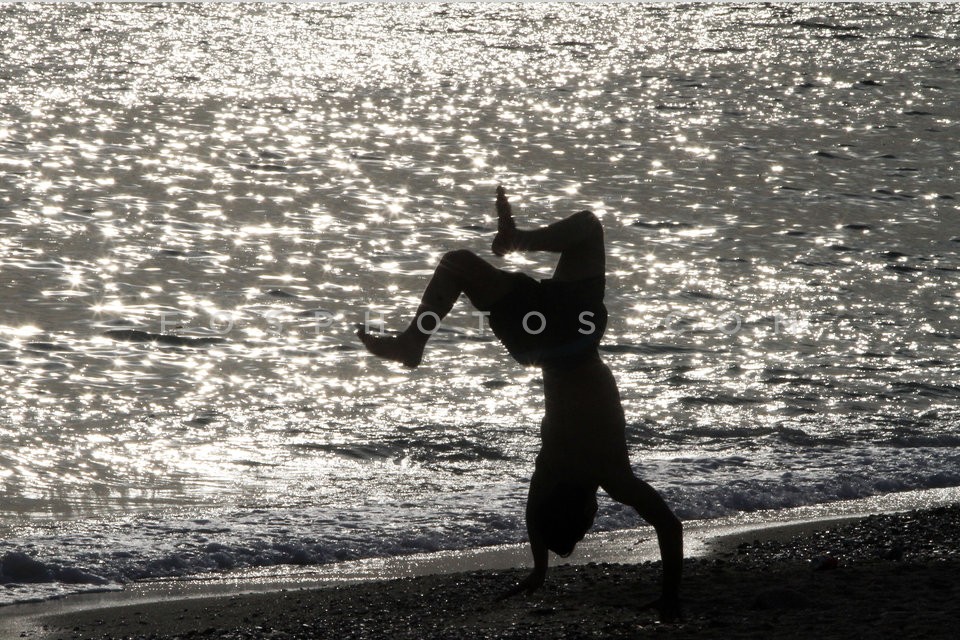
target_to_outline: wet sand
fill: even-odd
[[[904,513],[878,515],[844,523],[828,522],[766,532],[719,539],[711,555],[686,561],[683,620],[673,624],[661,624],[652,611],[640,611],[638,605],[658,595],[659,563],[570,565],[552,568],[542,592],[497,603],[494,597],[524,575],[524,570],[478,571],[448,575],[434,575],[319,589],[199,599],[103,609],[38,619],[35,626],[22,629],[20,637],[37,639],[202,638],[242,639],[261,638],[631,638],[652,636],[711,638],[812,638],[955,637],[958,589],[955,578],[960,572],[960,505]]]

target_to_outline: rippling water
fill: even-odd
[[[430,346],[424,367],[412,373],[367,357],[351,334],[369,316],[401,329],[438,257],[449,248],[469,247],[508,268],[550,274],[550,256],[494,259],[487,248],[494,229],[492,188],[506,184],[523,225],[543,224],[585,207],[596,211],[607,229],[610,325],[602,352],[621,384],[635,469],[659,488],[685,518],[960,483],[957,365],[960,223],[957,185],[960,9],[953,5],[722,6],[402,5],[196,5],[4,6],[0,31],[0,407],[0,603],[123,580],[263,564],[325,562],[345,558],[521,540],[525,486],[536,450],[541,398],[538,371],[519,368],[462,304]],[[633,515],[606,501],[598,524],[609,529],[636,524]],[[129,330],[181,337],[164,343],[128,341]]]

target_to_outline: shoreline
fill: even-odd
[[[275,612],[282,622],[284,604],[293,599],[330,600],[355,592],[372,601],[386,598],[386,608],[408,589],[425,587],[441,590],[441,584],[468,590],[458,599],[468,603],[474,595],[479,610],[498,611],[491,596],[523,577],[530,560],[526,544],[368,560],[294,571],[222,576],[209,579],[139,583],[123,591],[72,596],[57,600],[0,607],[0,636],[49,640],[57,638],[135,637],[173,637],[178,633],[222,632],[222,613],[242,604]],[[874,498],[738,516],[717,521],[685,522],[688,572],[696,582],[702,567],[727,557],[739,558],[745,549],[767,550],[768,545],[792,547],[791,562],[805,565],[790,570],[810,573],[809,563],[817,557],[810,545],[822,532],[856,526],[880,513],[931,513],[960,503],[960,488],[950,488],[879,496]],[[556,597],[570,589],[580,594],[582,580],[601,589],[608,575],[612,577],[611,587],[622,597],[624,588],[634,594],[632,610],[626,600],[616,606],[637,618],[636,603],[655,597],[659,576],[658,554],[652,529],[648,528],[591,534],[570,559],[551,558],[551,570],[543,593],[506,603],[504,611],[514,611],[541,598]],[[375,629],[366,629],[359,637],[381,637]],[[805,558],[797,556],[805,545],[809,548]],[[749,567],[745,575],[752,576],[758,567]],[[639,574],[642,580],[630,579],[630,574]],[[781,569],[774,563],[766,571]],[[266,637],[299,637],[287,634]]]

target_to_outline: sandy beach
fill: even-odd
[[[745,533],[718,540],[709,556],[686,560],[683,620],[670,624],[659,623],[654,612],[639,610],[639,604],[657,596],[660,563],[567,565],[553,568],[543,589],[535,595],[496,602],[496,595],[524,575],[524,570],[478,571],[448,575],[434,575],[311,590],[296,590],[128,606],[34,619],[24,623],[18,637],[40,640],[87,638],[109,639],[200,638],[600,638],[656,637],[814,638],[954,637],[957,590],[955,578],[960,567],[960,505],[904,513],[876,515],[842,523],[806,524],[799,528]]]

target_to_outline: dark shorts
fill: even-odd
[[[597,347],[606,327],[607,312],[603,304],[604,277],[575,282],[564,282],[550,279],[539,281],[523,273],[508,273],[513,280],[511,291],[491,306],[489,320],[491,328],[515,360],[522,364],[546,367],[574,366],[588,359],[597,358]]]

